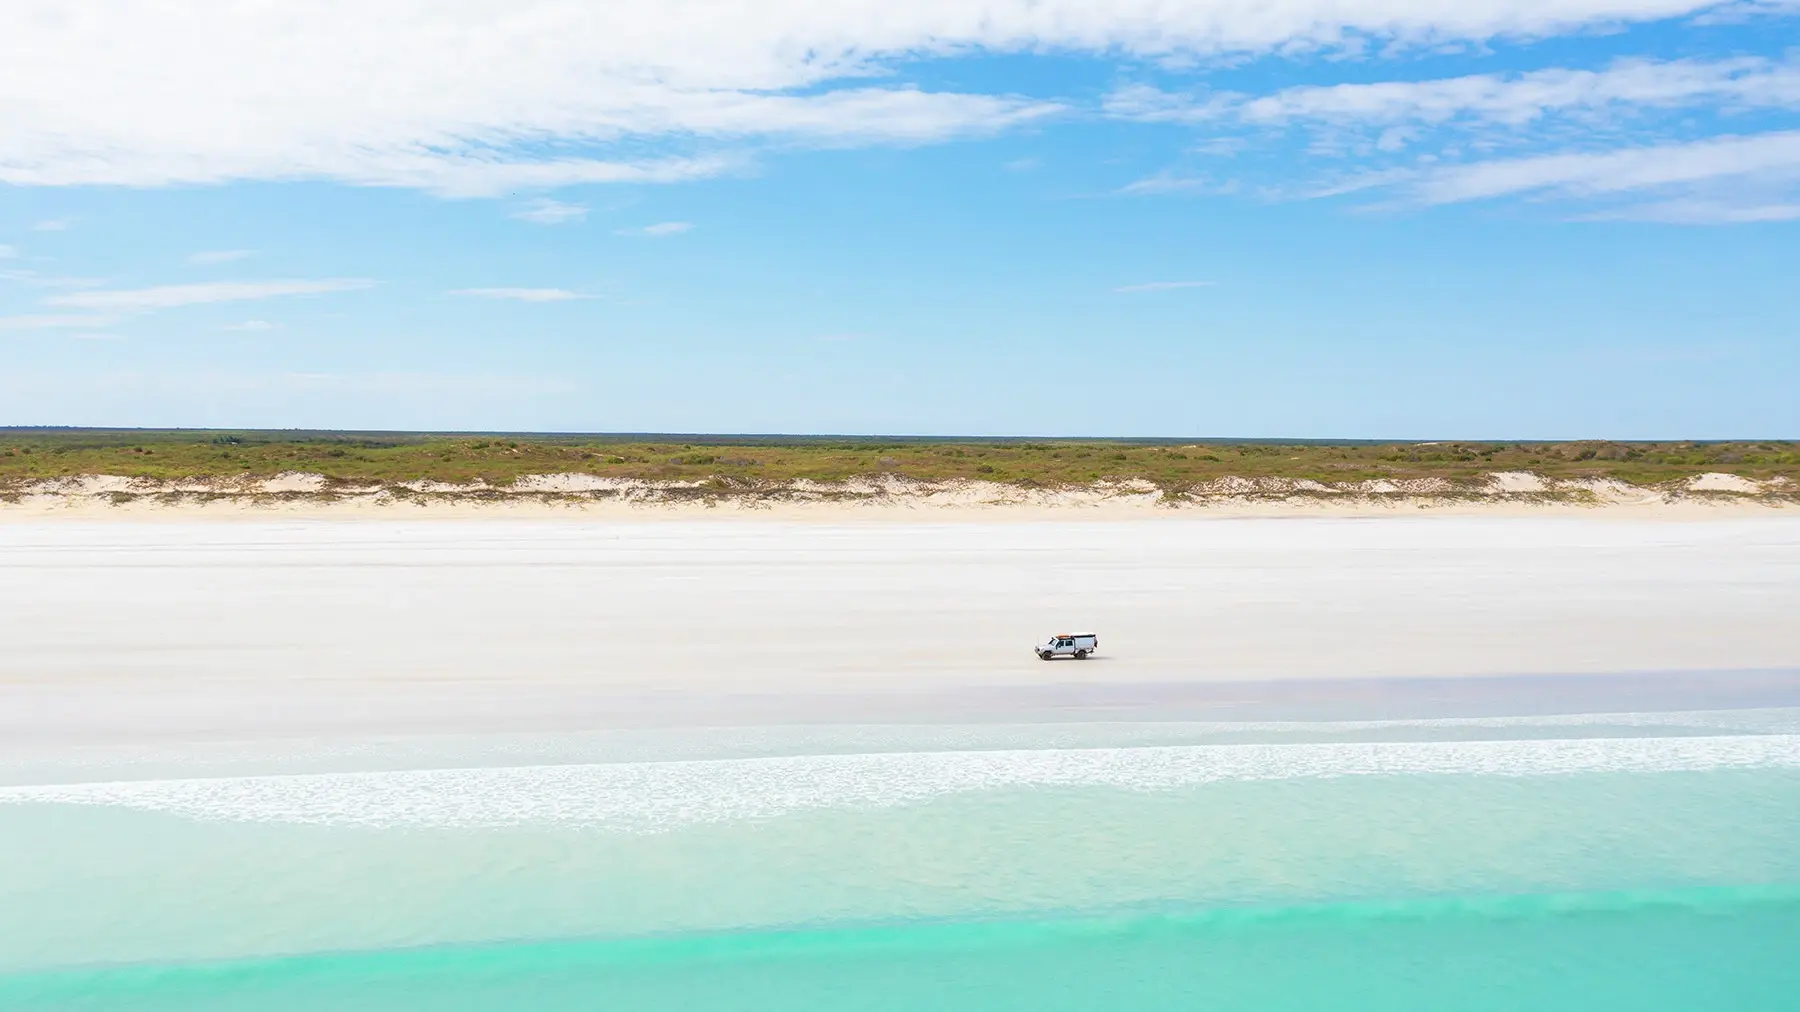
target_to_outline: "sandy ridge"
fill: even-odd
[[[328,515],[464,515],[537,513],[684,514],[696,511],[831,515],[884,512],[989,513],[1245,513],[1390,512],[1397,509],[1467,511],[1631,508],[1635,512],[1789,508],[1800,506],[1800,485],[1782,477],[1763,482],[1725,473],[1708,473],[1660,486],[1639,486],[1608,479],[1565,480],[1517,471],[1492,473],[1476,483],[1427,478],[1328,483],[1302,479],[1229,477],[1170,490],[1141,479],[1052,488],[975,480],[923,481],[890,474],[832,482],[753,483],[721,478],[698,481],[656,481],[572,473],[527,475],[507,485],[419,480],[384,484],[334,481],[320,474],[289,472],[270,477],[161,480],[110,474],[0,483],[0,516],[285,513]]]

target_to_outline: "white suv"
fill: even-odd
[[[1041,659],[1047,661],[1059,656],[1072,657],[1078,660],[1084,660],[1098,649],[1097,635],[1090,633],[1083,634],[1056,634],[1033,649]]]

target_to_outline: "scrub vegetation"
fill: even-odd
[[[95,474],[161,479],[270,477],[285,472],[317,473],[344,484],[423,480],[504,485],[523,475],[572,472],[657,481],[715,481],[740,486],[889,475],[924,481],[974,479],[1045,488],[1137,479],[1174,491],[1224,477],[1300,479],[1327,482],[1440,478],[1461,482],[1480,481],[1492,472],[1525,471],[1553,478],[1617,479],[1636,485],[1660,485],[1715,471],[1761,480],[1783,477],[1800,482],[1800,443],[1776,441],[1626,443],[1601,441],[1526,443],[1460,441],[1415,443],[1234,441],[1156,441],[869,438],[424,434],[264,431],[24,430],[0,430],[0,483]]]

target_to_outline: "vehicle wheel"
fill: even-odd
[[[1039,652],[1038,655],[1040,660],[1047,661],[1051,660],[1051,655],[1046,652]]]
[[[1080,660],[1085,660],[1088,655],[1087,651],[1082,650],[1076,652],[1074,655],[1075,659]]]

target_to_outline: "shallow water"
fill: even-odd
[[[739,732],[398,741],[273,753],[238,746],[160,755],[81,754],[9,767],[0,799],[0,1006],[10,1009],[1013,1008],[1790,1008],[1800,993],[1800,713],[1775,711],[1382,722],[767,729]]]
[[[419,950],[391,950],[183,967],[37,975],[0,980],[0,997],[18,1009],[669,1009],[1088,1009],[1092,1008],[1341,1009],[1792,1009],[1800,979],[1791,941],[1800,929],[1800,901],[1789,891],[1722,890],[1307,907],[1177,917],[936,925],[627,942],[544,942]]]

